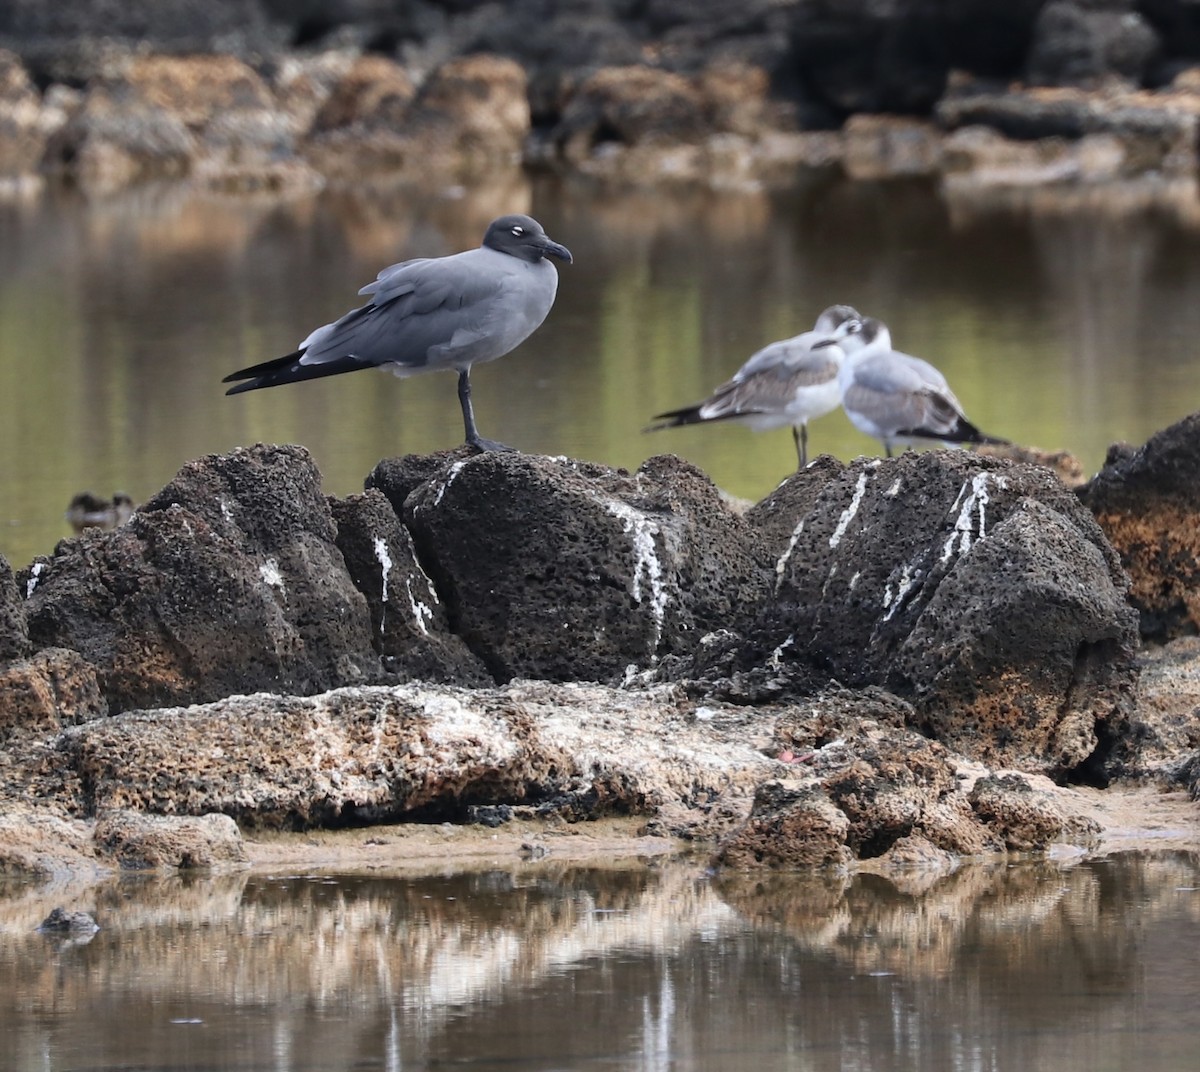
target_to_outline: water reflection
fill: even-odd
[[[40,915],[68,890],[9,896],[0,906],[0,1067],[339,1069],[444,1067],[752,1069],[1172,1069],[1188,1067],[1200,1038],[1200,991],[1193,968],[1200,928],[1200,860],[1195,854],[1130,855],[1068,866],[1046,862],[973,868],[898,884],[878,877],[708,876],[679,862],[654,869],[531,865],[519,870],[418,878],[305,875],[122,879],[82,895],[104,927],[89,944],[65,946],[32,931]]]
[[[260,440],[303,443],[313,451],[331,494],[353,493],[379,457],[458,445],[460,428],[452,376],[436,375],[399,382],[374,371],[226,399],[219,381],[229,370],[285,352],[313,327],[344,312],[380,267],[404,255],[440,255],[476,244],[488,220],[502,211],[531,211],[575,252],[546,325],[515,353],[473,376],[478,417],[490,435],[525,449],[633,467],[654,453],[671,450],[690,458],[736,495],[759,499],[787,472],[793,455],[787,431],[759,435],[737,426],[640,433],[651,414],[702,398],[764,343],[809,327],[821,307],[846,300],[890,323],[897,345],[931,359],[943,369],[976,424],[1022,442],[1076,452],[1093,471],[1112,440],[1138,441],[1200,406],[1194,339],[1200,326],[1200,218],[1194,190],[1173,191],[1170,200],[977,199],[946,195],[923,182],[857,183],[812,175],[787,193],[622,193],[514,177],[499,187],[418,194],[408,190],[330,191],[293,197],[222,198],[173,187],[144,189],[93,203],[63,190],[0,206],[0,551],[20,566],[70,532],[62,513],[77,492],[152,494],[188,459]],[[811,447],[848,459],[877,449],[838,413],[813,424]]]

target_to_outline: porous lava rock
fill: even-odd
[[[30,644],[25,611],[15,577],[7,559],[0,555],[0,665],[9,660],[22,657],[30,651]]]
[[[1027,779],[1017,774],[988,775],[978,779],[969,794],[970,803],[980,821],[996,832],[1009,851],[1025,851],[1042,850],[1054,842],[1067,841],[1086,845],[1094,840],[1099,831],[1099,825],[1087,817],[1067,814],[1049,794],[1036,790]]]
[[[53,733],[62,728],[106,715],[109,709],[100,689],[95,668],[77,652],[62,648],[43,648],[26,659],[15,660],[0,669],[0,743],[16,732]]]
[[[943,92],[949,70],[949,59],[941,42],[931,47],[917,47],[917,37],[927,37],[930,13],[919,10],[928,5],[881,5],[860,0],[834,6],[803,2],[792,7],[790,64],[794,64],[795,76],[810,94],[828,108],[830,116],[840,119],[853,112],[926,113]]]
[[[774,679],[775,695],[812,692],[834,679],[851,688],[882,684],[914,705],[915,726],[955,750],[989,762],[1021,764],[1059,776],[1102,781],[1128,718],[1126,699],[1134,678],[1135,619],[1125,600],[1127,582],[1117,557],[1094,519],[1048,470],[960,452],[938,451],[839,465],[830,458],[790,478],[746,516],[767,541],[774,561],[772,599],[748,633],[727,643],[721,672],[756,670],[761,678]]]
[[[27,798],[19,801],[8,799],[6,794],[5,805],[0,814],[0,876],[34,877],[44,879],[63,876],[71,871],[84,873],[95,868],[95,853],[91,824],[79,819],[67,818],[56,809]]]
[[[371,637],[386,671],[401,680],[417,679],[468,685],[492,684],[492,679],[479,659],[450,631],[446,611],[433,584],[417,562],[412,539],[384,494],[372,488],[361,495],[330,501],[337,528],[336,542],[355,586],[366,599],[371,618]]]
[[[384,56],[372,54],[360,56],[332,85],[328,95],[315,114],[309,132],[315,135],[371,124],[395,128],[404,122],[416,89],[410,76],[397,62]]]
[[[758,788],[748,821],[722,844],[715,858],[717,865],[734,868],[809,868],[843,866],[851,860],[851,854],[846,844],[850,821],[817,786],[770,780]]]
[[[425,483],[406,498],[403,511],[423,565],[442,594],[453,629],[484,662],[497,681],[526,677],[555,681],[580,680],[605,681],[620,677],[628,667],[646,667],[662,655],[687,652],[709,631],[735,623],[764,597],[769,583],[750,527],[729,509],[704,473],[674,456],[652,457],[633,474],[566,459],[489,452],[453,463],[443,477]]]
[[[52,79],[70,84],[110,72],[132,54],[149,50],[178,55],[230,52],[250,58],[284,42],[284,33],[267,18],[264,4],[257,0],[210,0],[204,3],[164,3],[159,0],[125,0],[115,5],[105,0],[70,0],[50,6],[35,0],[8,0],[0,13],[0,44],[18,53],[40,79]]]
[[[189,709],[131,713],[67,732],[60,747],[89,787],[88,809],[100,814],[111,809],[190,816],[216,811],[254,827],[307,827],[393,819],[435,804],[453,808],[476,802],[522,802],[531,786],[561,789],[575,772],[565,752],[540,745],[531,718],[519,705],[461,691],[444,693],[405,685],[393,690],[378,687],[336,690],[314,698],[235,698]]]
[[[444,476],[454,463],[469,459],[473,453],[470,447],[462,446],[454,449],[425,454],[411,454],[381,459],[364,480],[364,490],[377,490],[387,498],[398,517],[404,517],[404,504],[409,494],[419,486],[427,482]]]
[[[354,681],[377,680],[381,672],[366,601],[353,584],[335,540],[335,527],[312,457],[301,447],[256,446],[188,463],[165,488],[140,507],[130,523],[113,532],[90,531],[60,543],[51,557],[39,559],[20,576],[29,593],[26,605],[31,641],[36,646],[75,649],[96,669],[110,711],[188,703],[257,689],[304,695]]]
[[[1078,492],[1082,502],[1094,515],[1119,555],[1131,581],[1129,599],[1140,615],[1140,631],[1145,638],[1161,641],[1200,631],[1200,413],[1194,414],[1155,434],[1140,449],[1112,449],[1105,467]]]
[[[827,689],[812,702],[785,709],[775,725],[775,737],[798,770],[812,773],[829,799],[849,820],[845,841],[857,859],[870,859],[889,853],[896,843],[908,837],[923,837],[941,850],[959,855],[976,855],[999,847],[998,839],[974,816],[962,791],[953,759],[944,746],[904,727],[915,719],[911,705],[874,685],[858,692],[839,688]]]
[[[227,815],[177,816],[148,815],[140,812],[116,810],[103,814],[98,818],[93,836],[99,857],[114,859],[123,870],[212,868],[221,865],[244,865],[248,858],[241,834],[235,822]]]
[[[633,145],[648,141],[670,142],[694,140],[711,130],[702,95],[693,81],[679,74],[639,65],[601,69],[583,81],[570,97],[555,135],[568,159],[583,160],[602,143]]]
[[[1187,790],[1191,799],[1195,801],[1200,801],[1200,751],[1196,751],[1179,767],[1178,780]]]
[[[421,145],[426,154],[467,157],[481,164],[488,162],[518,162],[523,143],[530,130],[531,120],[526,73],[522,65],[509,58],[483,54],[473,54],[453,59],[439,66],[422,85],[414,101],[408,120],[408,134]]]
[[[847,843],[857,858],[868,859],[884,854],[899,840],[918,832],[943,849],[970,856],[996,846],[993,839],[977,824],[962,801],[951,803],[952,794],[959,788],[945,748],[910,731],[858,732],[845,743],[856,755],[851,763],[825,778],[821,785],[831,800],[848,818]]]
[[[981,181],[1024,184],[1128,177],[1150,171],[1174,175],[1193,173],[1196,167],[1195,146],[1199,122],[1193,93],[1172,91],[1152,92],[1137,90],[1094,92],[1076,87],[997,88],[969,85],[946,95],[936,108],[940,124],[958,133],[944,144],[946,167],[958,183],[975,176]],[[985,138],[982,126],[1006,136],[1002,139]]]
[[[1166,776],[1172,782],[1182,757],[1195,753],[1200,747],[1200,636],[1191,635],[1178,638],[1161,645],[1146,646],[1139,657],[1134,731],[1139,737],[1137,753],[1140,764],[1127,773],[1141,777]]]
[[[616,814],[643,816],[654,833],[722,844],[721,862],[736,867],[809,867],[863,860],[909,859],[921,844],[962,857],[1010,844],[1041,850],[1053,839],[1082,840],[1093,827],[1075,815],[1079,795],[1004,783],[993,792],[987,771],[900,726],[907,704],[881,690],[831,690],[798,706],[740,707],[692,700],[678,687],[625,688],[523,681],[484,690],[411,684],[344,688],[313,697],[239,696],[189,708],[126,712],[47,734],[12,737],[0,754],[0,867],[46,869],[56,855],[75,858],[81,847],[57,834],[81,829],[69,816],[107,823],[115,814],[177,817],[220,813],[250,828],[309,828],[433,818],[499,822],[552,816],[568,822]],[[162,856],[161,867],[203,860],[184,825],[164,824],[176,853]],[[120,844],[141,839],[142,825],[122,819]],[[95,856],[107,834],[81,848]]]

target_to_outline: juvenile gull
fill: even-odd
[[[823,310],[811,331],[770,344],[752,355],[730,380],[718,387],[708,399],[694,405],[658,414],[653,419],[662,422],[651,426],[646,431],[721,420],[736,421],[758,431],[791,426],[800,469],[807,465],[807,421],[833,411],[841,401],[837,375],[844,356],[838,342],[859,329],[860,315],[850,306],[836,305]]]
[[[387,267],[358,293],[372,295],[370,302],[313,331],[293,353],[229,374],[222,382],[243,381],[227,391],[227,395],[374,367],[383,368],[400,377],[441,369],[458,371],[458,390],[467,444],[479,451],[508,449],[479,435],[474,419],[469,376],[472,364],[499,359],[524,341],[545,319],[555,299],[559,275],[546,256],[572,262],[568,248],[550,239],[539,223],[527,215],[507,215],[492,221],[479,248],[448,256],[410,260]]]
[[[838,375],[842,405],[849,419],[859,430],[883,443],[887,456],[891,457],[896,444],[975,444],[1008,442],[981,433],[966,417],[962,407],[942,375],[934,366],[919,358],[892,349],[890,330],[876,318],[865,318],[860,330],[842,341],[845,357]]]

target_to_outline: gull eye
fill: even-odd
[[[512,226],[511,233],[514,237],[522,237],[525,232],[523,227],[519,225]]]

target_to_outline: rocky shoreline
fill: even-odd
[[[726,867],[952,866],[956,859],[1071,844],[1086,850],[1148,825],[1113,803],[1155,786],[1175,808],[1161,837],[1194,839],[1200,786],[1200,655],[1196,540],[1200,413],[1133,448],[1114,448],[1103,472],[1073,491],[1036,460],[943,450],[842,464],[824,456],[747,511],[735,511],[701,472],[672,455],[649,459],[635,474],[562,458],[460,451],[381,461],[360,495],[328,500],[305,449],[262,445],[192,462],[117,531],[89,530],[15,573],[0,561],[0,871],[44,874],[150,867],[246,866],[248,840],[267,832],[452,822],[491,830],[516,821],[549,829],[609,817],[631,817],[639,834],[697,846]]]
[[[303,858],[307,849],[284,832],[322,830],[363,850],[367,831],[402,822],[389,859],[436,854],[443,822],[504,838],[511,852],[542,850],[546,832],[611,822],[648,853],[689,845],[726,868],[947,866],[964,857],[1151,838],[1194,844],[1200,772],[1200,414],[1134,448],[1117,446],[1093,481],[1069,487],[1069,461],[1016,452],[933,452],[842,464],[824,457],[746,511],[732,508],[703,473],[672,455],[651,458],[633,474],[567,458],[456,453],[382,460],[357,495],[330,500],[304,448],[263,445],[193,461],[116,532],[87,531],[19,570],[0,560],[0,872],[49,876],[149,867],[247,867],[266,838]],[[94,195],[163,178],[237,194],[355,184],[460,185],[535,168],[620,184],[784,188],[815,168],[867,179],[932,175],[954,193],[1132,184],[1149,197],[1184,189],[1191,205],[1200,168],[1200,26],[1184,3],[1063,0],[949,5],[791,2],[625,4],[624,0],[298,4],[229,0],[197,5],[17,2],[0,15],[0,193],[12,197],[61,180]]]
[[[531,166],[620,183],[785,186],[807,169],[840,168],[852,178],[934,175],[955,188],[1096,184],[1120,181],[1193,186],[1200,166],[1200,32],[1190,6],[1181,2],[1034,0],[1017,4],[824,4],[809,0],[761,0],[740,4],[576,0],[568,4],[417,1],[398,8],[357,0],[331,5],[221,0],[199,7],[130,0],[118,13],[94,0],[68,0],[49,9],[28,0],[0,15],[0,188],[21,191],[60,178],[96,194],[155,178],[184,179],[212,189],[246,191],[378,182],[456,184]]]

